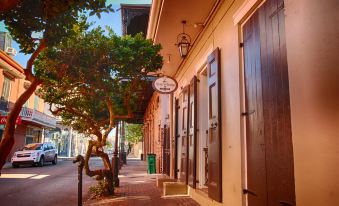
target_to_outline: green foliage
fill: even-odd
[[[118,37],[110,28],[107,33],[99,27],[91,31],[86,31],[80,27],[79,31],[74,35],[64,41],[57,47],[47,49],[39,58],[35,65],[36,76],[44,82],[41,91],[44,97],[45,101],[55,104],[58,108],[65,124],[71,126],[80,132],[97,135],[99,131],[108,128],[110,118],[109,107],[110,103],[114,116],[128,114],[129,110],[133,111],[139,98],[142,97],[142,90],[147,82],[147,72],[154,71],[162,67],[162,58],[159,53],[161,48],[160,45],[154,45],[152,41],[145,39],[140,33],[133,37],[129,36]]]
[[[105,4],[105,0],[91,0],[87,1],[79,0],[57,1],[53,0],[25,0],[19,2],[16,7],[0,14],[0,21],[4,20],[7,27],[13,37],[20,45],[21,52],[28,54],[29,53],[33,53],[38,43],[32,36],[39,35],[39,39],[42,38],[46,40],[47,46],[52,46],[58,43],[70,35],[74,35],[75,31],[73,26],[79,21],[79,18],[84,19],[84,17],[79,17],[87,12],[85,11],[90,11],[90,15],[97,15],[99,18],[101,12],[108,12],[113,10],[111,5],[107,6]]]
[[[98,181],[98,184],[94,186],[90,186],[89,189],[90,195],[91,193],[91,198],[93,199],[97,199],[105,195],[107,195],[107,189],[106,189],[108,186],[109,182],[105,179]],[[114,187],[114,182],[113,184],[113,189]]]
[[[135,144],[142,140],[143,134],[143,125],[141,124],[126,124],[126,138],[130,143]]]
[[[107,140],[106,147],[108,149],[112,149],[113,147],[113,146],[112,142],[108,141]]]

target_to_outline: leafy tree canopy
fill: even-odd
[[[141,124],[126,124],[126,138],[130,143],[135,144],[142,140],[143,133],[143,125]]]
[[[113,11],[112,5],[105,6],[105,0],[87,0],[89,1],[77,0],[58,1],[54,0],[25,0],[23,1],[16,1],[14,7],[5,11],[0,14],[0,21],[4,20],[7,27],[13,37],[20,45],[21,52],[28,54],[34,52],[39,43],[34,36],[38,35],[38,39],[44,39],[47,47],[57,44],[68,36],[74,33],[73,26],[79,20],[79,16],[89,10],[91,16],[96,14],[99,18],[101,12],[106,12]]]
[[[73,127],[81,132],[89,134],[94,134],[100,138],[100,134],[102,130],[107,130],[107,136],[112,126],[113,122],[118,119],[130,118],[139,98],[143,95],[143,89],[147,81],[147,73],[159,69],[162,65],[162,58],[159,54],[160,49],[160,45],[155,45],[149,40],[145,40],[141,33],[133,37],[129,36],[118,37],[111,29],[107,28],[108,34],[105,36],[105,31],[99,27],[91,31],[79,30],[77,35],[73,36],[65,41],[57,47],[46,49],[35,64],[36,74],[43,82],[41,91],[46,101],[55,104],[54,111],[58,113],[63,119],[64,123]]]
[[[58,46],[46,49],[35,63],[36,74],[38,78],[42,80],[42,87],[40,91],[43,94],[45,101],[52,103],[56,106],[50,109],[53,113],[62,117],[64,124],[71,126],[80,132],[95,135],[97,139],[89,142],[85,160],[85,170],[87,175],[91,176],[97,176],[97,179],[108,179],[107,190],[112,195],[113,178],[112,173],[112,168],[108,156],[102,149],[105,146],[108,135],[114,127],[117,120],[132,118],[134,107],[137,103],[138,99],[142,97],[147,79],[147,73],[159,69],[162,65],[163,60],[159,53],[160,49],[160,45],[155,45],[149,40],[145,40],[141,33],[133,37],[129,36],[120,37],[114,34],[112,30],[107,27],[108,35],[105,35],[105,30],[98,28],[91,31],[85,31],[80,25],[77,35],[72,36]],[[105,169],[90,170],[88,162],[93,152],[102,158],[104,163]]]

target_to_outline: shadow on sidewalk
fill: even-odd
[[[147,174],[147,163],[138,159],[128,159],[127,164],[123,166],[121,170],[119,175],[120,183],[120,187],[115,188],[115,195],[112,197],[106,197],[100,200],[91,200],[87,201],[84,205],[100,205],[129,206],[169,206],[173,205],[192,206],[199,205],[193,200],[189,197],[184,196],[167,198],[163,198],[161,194],[161,190],[156,187],[156,180],[158,176],[163,176],[160,174]]]

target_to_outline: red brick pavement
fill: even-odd
[[[185,196],[167,197],[162,197],[162,191],[156,187],[156,179],[158,175],[151,175],[147,174],[147,168],[146,164],[142,161],[138,160],[131,160],[129,159],[120,172],[119,178],[120,180],[120,187],[115,189],[115,196],[102,199],[103,200],[95,200],[87,201],[84,205],[103,205],[126,206],[196,206],[200,205],[189,197]]]

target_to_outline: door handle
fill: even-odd
[[[284,201],[280,201],[280,203],[279,201],[280,205],[287,206],[295,206],[295,204],[290,202]]]
[[[247,194],[252,195],[257,197],[259,195],[256,194],[252,191],[247,189],[243,189],[243,194]]]

